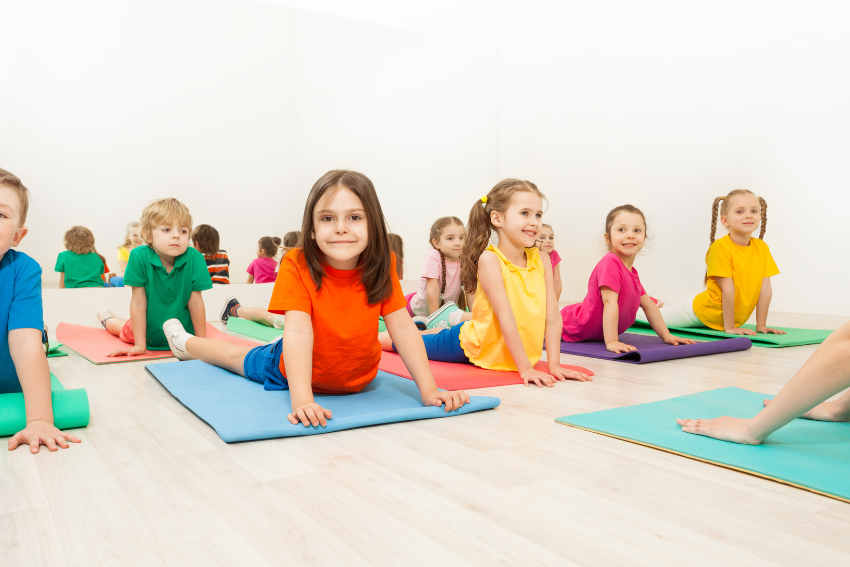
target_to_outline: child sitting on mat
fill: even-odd
[[[59,254],[55,266],[55,271],[60,273],[59,288],[80,288],[103,287],[104,283],[103,275],[109,272],[104,258],[96,250],[94,245],[95,241],[93,234],[90,230],[82,226],[74,226],[65,233],[64,238],[65,251]]]
[[[148,244],[132,250],[123,283],[132,288],[129,320],[120,319],[108,308],[98,311],[97,318],[107,331],[134,347],[114,350],[109,356],[136,356],[144,354],[146,349],[154,351],[169,350],[168,342],[162,330],[163,322],[175,318],[202,337],[206,335],[206,314],[201,292],[213,287],[203,254],[188,245],[192,226],[192,217],[187,207],[173,197],[152,202],[144,209],[140,220],[142,238]]]
[[[16,247],[29,231],[25,225],[28,208],[28,191],[19,178],[0,168],[0,394],[23,392],[27,425],[8,440],[8,449],[12,450],[21,445],[29,445],[31,453],[38,453],[41,444],[56,452],[57,447],[68,448],[68,441],[79,443],[80,439],[72,434],[59,431],[54,424],[49,368],[42,345],[46,340],[44,331],[41,289],[41,268],[31,257],[10,248]]]
[[[619,336],[634,324],[639,307],[643,308],[653,329],[664,342],[671,345],[694,344],[693,340],[674,337],[669,331],[655,303],[646,292],[641,284],[637,271],[633,266],[636,256],[645,244],[646,232],[645,217],[639,209],[631,205],[622,205],[611,210],[606,217],[604,237],[609,251],[597,264],[590,276],[587,295],[582,303],[568,305],[561,310],[563,325],[561,340],[569,342],[604,341],[608,352],[623,353],[638,350],[634,346],[619,341]]]
[[[225,285],[230,284],[229,277],[229,267],[230,263],[226,251],[220,249],[220,239],[218,231],[212,226],[205,224],[200,224],[194,230],[192,236],[192,242],[195,248],[203,255],[213,284],[218,284]]]
[[[497,184],[486,196],[475,202],[470,213],[467,232],[461,254],[461,284],[465,291],[475,293],[471,320],[439,330],[435,328],[424,332],[422,336],[430,360],[471,363],[484,369],[518,371],[526,385],[532,381],[539,386],[553,386],[555,382],[570,379],[587,381],[592,379],[585,374],[561,368],[560,363],[559,339],[561,323],[554,295],[551,264],[547,254],[541,255],[534,244],[541,225],[543,195],[532,182],[506,178]],[[545,337],[549,374],[533,367],[541,358]],[[383,350],[397,350],[390,335],[381,332],[380,338]],[[489,243],[492,230],[498,235],[498,246]]]
[[[749,419],[724,416],[712,419],[678,419],[677,423],[682,427],[682,431],[736,443],[755,445],[762,443],[768,436],[797,418],[831,422],[850,422],[850,390],[835,401],[824,401],[850,387],[850,322],[834,332],[823,342],[795,375],[772,400],[764,400],[764,409],[754,417]]]
[[[422,264],[419,290],[407,296],[408,310],[414,318],[414,322],[420,321],[426,329],[439,318],[446,321],[448,327],[472,319],[472,314],[466,310],[466,298],[461,287],[460,257],[465,235],[465,229],[461,220],[456,217],[442,217],[433,223],[430,231],[429,242],[432,248],[426,255]]]
[[[736,335],[754,335],[761,333],[787,334],[783,331],[767,327],[767,316],[772,294],[770,277],[780,273],[767,246],[762,239],[766,229],[767,218],[766,213],[767,205],[764,199],[745,189],[736,189],[726,196],[715,198],[712,209],[711,244],[706,256],[707,268],[705,278],[706,290],[687,299],[682,303],[664,307],[661,313],[668,325],[675,327],[706,327]],[[718,211],[721,223],[728,231],[727,235],[715,241]],[[742,328],[755,310],[757,320],[756,331]],[[751,236],[760,226],[761,230],[758,239]]]
[[[248,277],[247,283],[251,284],[256,283],[270,283],[276,281],[278,265],[275,259],[282,240],[278,237],[270,237],[266,236],[259,239],[257,253],[257,258],[250,263],[247,269]]]
[[[123,244],[118,247],[117,258],[122,275],[126,268],[127,264],[129,260],[130,252],[135,248],[144,244],[140,232],[140,222],[134,221],[127,224],[125,238]]]
[[[378,342],[378,316],[382,315],[405,363],[410,370],[426,406],[445,406],[446,411],[457,409],[470,401],[463,391],[448,392],[437,390],[421,339],[410,318],[395,270],[395,259],[389,248],[385,219],[373,185],[367,177],[357,172],[337,170],[326,173],[314,185],[307,199],[302,225],[303,246],[290,251],[283,259],[270,304],[272,313],[286,313],[286,327],[281,340],[251,349],[218,340],[197,338],[184,330],[179,320],[166,321],[164,330],[175,355],[181,359],[194,357],[263,384],[266,390],[290,389],[292,411],[287,417],[292,424],[325,426],[333,414],[314,401],[313,393],[348,393],[360,391],[376,377],[381,354]]]
[[[536,244],[540,251],[548,253],[552,264],[553,272],[553,282],[556,300],[559,300],[563,287],[560,270],[561,257],[554,248],[554,232],[550,224],[542,224]]]

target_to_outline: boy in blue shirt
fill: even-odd
[[[32,453],[37,453],[42,443],[51,451],[58,451],[57,447],[69,448],[68,440],[79,444],[80,439],[72,434],[61,432],[54,426],[49,368],[42,345],[43,329],[43,314],[41,292],[41,267],[27,255],[11,249],[19,244],[29,230],[24,226],[28,207],[28,191],[18,177],[0,168],[0,393],[23,392],[26,412],[26,427],[8,440],[9,451],[27,443]]]

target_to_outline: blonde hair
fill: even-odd
[[[85,227],[81,226],[74,226],[66,232],[64,236],[64,244],[66,249],[80,255],[84,255],[92,252],[96,252],[95,247],[95,242],[93,233]]]
[[[24,226],[26,220],[28,209],[28,199],[29,193],[28,189],[24,186],[19,178],[13,174],[1,168],[0,169],[0,186],[5,186],[16,192],[21,203],[21,209],[20,213],[19,226]]]
[[[176,199],[171,198],[157,200],[152,202],[143,209],[140,220],[140,224],[143,240],[148,243],[152,242],[151,231],[159,226],[176,223],[181,226],[186,226],[191,234],[192,224],[192,217],[187,207]]]
[[[132,244],[130,236],[130,232],[132,228],[136,227],[140,227],[140,223],[136,221],[131,221],[133,222],[128,223],[126,229],[125,238],[123,244],[118,248],[122,247],[129,248]]]

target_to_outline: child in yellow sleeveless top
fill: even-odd
[[[506,179],[497,184],[487,195],[476,202],[470,213],[467,234],[461,254],[461,283],[467,293],[475,292],[471,320],[447,328],[425,331],[422,336],[429,359],[450,362],[468,362],[480,367],[493,370],[518,371],[526,384],[533,382],[539,386],[553,386],[555,382],[567,379],[592,380],[587,375],[561,368],[559,347],[562,324],[554,291],[552,269],[548,254],[540,254],[534,243],[541,226],[543,195],[532,182],[513,179]],[[536,370],[534,366],[541,358],[544,339],[546,339],[549,373]],[[380,333],[379,338],[384,350],[394,351],[394,347],[388,333]],[[492,229],[498,236],[498,246],[488,245]]]
[[[767,316],[772,294],[770,277],[779,274],[778,268],[763,238],[767,221],[765,200],[748,190],[736,189],[726,196],[715,198],[712,209],[711,244],[706,256],[707,269],[705,278],[706,290],[682,303],[660,309],[664,320],[670,327],[706,327],[736,335],[755,335],[759,333],[785,334],[785,332],[767,327]],[[755,309],[757,320],[756,331],[742,328]],[[721,224],[729,231],[727,235],[715,241],[718,212]],[[751,236],[760,226],[759,239]]]

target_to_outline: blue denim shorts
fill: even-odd
[[[263,384],[266,390],[282,390],[289,389],[287,379],[280,370],[280,361],[282,354],[282,338],[269,344],[259,346],[250,350],[244,361],[244,373],[247,378]]]
[[[469,363],[469,360],[462,348],[460,340],[460,331],[463,323],[459,324],[443,330],[438,333],[421,335],[425,346],[428,359],[435,361],[458,363]],[[392,348],[395,350],[394,343]]]

